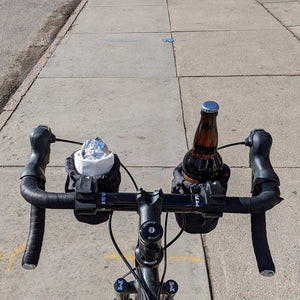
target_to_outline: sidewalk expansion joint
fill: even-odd
[[[187,150],[189,148],[188,144],[187,129],[186,125],[184,112],[183,105],[183,100],[181,86],[179,80],[180,79],[178,69],[177,59],[176,55],[175,46],[173,42],[172,43],[173,54],[175,69],[178,86],[179,96],[181,113],[182,123],[183,128],[184,132],[184,135],[186,147]],[[174,37],[173,32],[171,29],[172,27],[172,23],[170,13],[169,4],[169,0],[166,0],[167,9],[168,13],[168,17],[170,30],[170,35],[172,40],[174,41]]]
[[[202,234],[200,234],[201,242],[203,250],[205,263],[206,270],[208,281],[209,288],[210,294],[211,299],[209,300],[213,300],[214,298],[212,283],[210,271],[209,266],[209,264],[207,252],[207,247],[205,243],[205,236]]]
[[[149,77],[133,77],[128,76],[120,77],[113,76],[97,77],[83,77],[77,76],[67,77],[48,76],[50,77],[44,76],[40,76],[36,79],[38,80],[49,79],[55,79],[53,80],[62,79],[66,79],[70,80],[75,79],[85,80],[96,79],[114,79],[118,80],[123,79],[134,79],[141,80],[154,79],[154,80],[161,79],[159,80],[168,79],[176,79],[176,77],[172,76],[167,76],[161,77],[157,76]],[[300,74],[299,75],[300,77]]]
[[[300,38],[294,33],[290,30],[288,26],[287,26],[277,17],[265,6],[264,7],[264,3],[261,3],[257,1],[259,5],[263,8],[276,20],[291,34],[299,41],[300,41]]]
[[[123,7],[125,8],[130,7],[146,7],[144,6],[149,7],[165,7],[165,5],[155,4],[133,4],[127,5],[129,4],[125,4],[123,5],[121,4],[116,6],[114,5],[97,5],[93,7],[97,8],[110,7],[110,8]]]
[[[143,166],[129,165],[125,165],[127,169],[128,168],[134,168],[138,169],[147,168],[160,168],[169,169],[173,169],[178,166],[177,165],[171,166],[161,166],[157,165]],[[6,165],[2,164],[2,166],[0,163],[0,168],[22,168],[26,165],[16,164]],[[61,165],[57,164],[59,165],[48,165],[46,169],[55,168],[63,168],[66,166],[62,164]],[[179,161],[178,163],[180,163]]]
[[[125,165],[127,169],[128,168],[132,168],[141,169],[152,168],[169,169],[173,169],[177,167],[177,165],[171,166],[161,166],[155,165],[145,166],[129,165]],[[300,166],[273,166],[274,169],[300,169]],[[11,164],[13,165],[0,165],[0,168],[22,168],[26,165]],[[246,166],[236,166],[230,165],[228,166],[232,169],[249,169],[250,171],[250,167]],[[66,166],[64,165],[49,165],[48,164],[47,169],[54,168],[63,168]],[[179,160],[178,165],[180,162]]]
[[[170,34],[170,31],[125,31],[105,32],[97,33],[99,32],[91,32],[85,31],[87,32],[74,32],[71,34],[78,35],[87,35],[104,36],[102,37],[107,36],[111,35],[111,36],[115,35],[126,34],[130,35],[143,34],[147,35],[148,34]]]
[[[170,32],[173,33],[206,33],[223,32],[255,32],[260,31],[257,29],[202,29],[199,30],[174,30]],[[263,28],[260,30],[266,31],[279,31],[282,29],[268,28]]]
[[[300,76],[300,72],[299,74],[240,74],[222,75],[185,75],[177,77],[180,79],[183,78],[225,78],[246,77],[298,77]]]

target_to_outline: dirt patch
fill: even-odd
[[[22,51],[20,53],[13,64],[9,68],[8,74],[0,79],[0,109],[1,111],[13,93],[15,92],[36,63],[48,47],[53,41],[60,29],[61,29],[80,2],[82,0],[69,0],[57,10],[53,11],[35,37],[32,41],[30,46]]]

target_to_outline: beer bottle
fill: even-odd
[[[201,109],[201,118],[195,134],[192,149],[188,151],[183,160],[182,166],[183,168],[183,178],[188,181],[198,183],[214,180],[218,180],[222,177],[223,163],[221,157],[217,151],[218,137],[216,117],[217,117],[219,107],[217,103],[212,101],[207,101],[202,104]]]

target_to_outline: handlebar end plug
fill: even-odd
[[[267,277],[271,277],[275,275],[275,271],[273,270],[262,270],[260,273],[261,275]]]
[[[29,263],[24,263],[23,262],[22,267],[27,270],[32,270],[36,269],[37,265]]]

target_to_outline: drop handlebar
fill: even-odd
[[[278,177],[274,171],[269,158],[270,149],[272,144],[272,139],[270,134],[263,130],[253,130],[245,142],[250,148],[249,156],[250,166],[252,170],[252,197],[226,197],[218,181],[200,184],[200,193],[192,195],[172,194],[163,194],[160,189],[148,194],[152,196],[158,194],[162,196],[162,212],[200,213],[206,216],[215,216],[220,217],[224,213],[236,213],[251,214],[252,241],[259,270],[262,275],[269,276],[275,274],[275,268],[268,245],[266,233],[265,211],[270,209],[281,202]],[[21,174],[21,183],[20,188],[22,196],[31,204],[31,214],[29,234],[27,244],[22,262],[23,268],[33,269],[37,266],[42,245],[45,219],[45,209],[72,209],[81,214],[94,214],[98,211],[137,211],[139,194],[145,193],[141,188],[137,193],[98,193],[94,186],[95,178],[83,175],[76,184],[75,193],[50,193],[45,191],[45,171],[50,155],[50,145],[55,142],[55,137],[47,126],[41,125],[32,130],[30,135],[31,149],[31,155]]]

